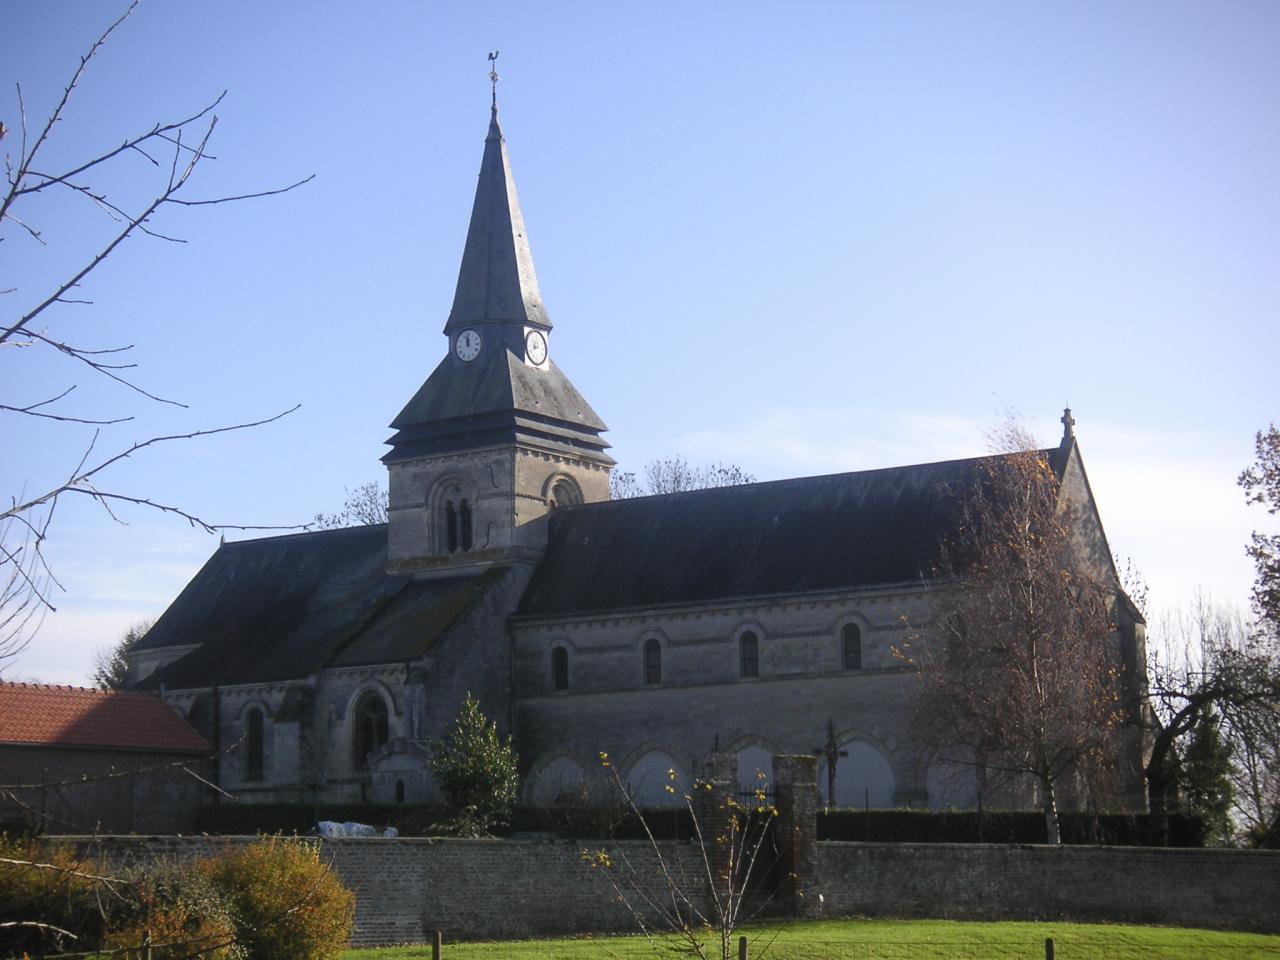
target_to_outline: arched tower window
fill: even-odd
[[[739,638],[740,650],[740,668],[742,677],[759,677],[759,662],[758,635],[752,631],[746,631]]]
[[[472,547],[473,541],[472,518],[472,509],[468,500],[464,499],[460,502],[459,513],[460,543],[462,551],[469,551]]]
[[[389,721],[386,703],[380,695],[374,692],[369,692],[364,695],[358,703],[354,712],[354,764],[357,769],[368,769],[368,756],[389,741]]]
[[[568,651],[563,647],[557,647],[552,650],[551,662],[552,670],[552,686],[555,691],[567,691],[569,687],[569,660]]]
[[[656,685],[662,683],[662,654],[660,642],[655,639],[648,639],[644,645],[644,678],[646,684]]]
[[[244,732],[246,741],[245,748],[245,769],[244,778],[246,782],[258,782],[264,780],[264,718],[262,709],[254,707],[245,714]]]
[[[583,502],[581,492],[575,483],[567,478],[563,477],[554,482],[551,488],[549,499],[550,507],[578,505]]]
[[[862,669],[862,644],[861,631],[858,625],[850,623],[844,626],[842,630],[842,655],[843,669],[847,671],[856,671]]]
[[[458,513],[453,500],[446,501],[444,513],[445,537],[447,551],[451,553],[456,552],[459,544]]]

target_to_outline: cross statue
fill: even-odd
[[[825,745],[812,751],[817,756],[824,757],[827,762],[827,776],[828,782],[827,809],[831,809],[834,805],[834,795],[837,765],[840,758],[848,756],[848,751],[839,749],[836,741],[833,721],[829,716],[827,726],[827,739]]]
[[[1075,421],[1072,416],[1070,408],[1066,406],[1063,415],[1060,419],[1064,426],[1064,440],[1074,438],[1074,431]]]

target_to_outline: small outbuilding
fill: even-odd
[[[103,691],[69,686],[0,682],[0,829],[19,829],[53,833],[161,833],[190,832],[196,806],[205,799],[209,743],[157,695],[138,692]]]

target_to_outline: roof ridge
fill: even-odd
[[[142,697],[153,698],[152,694],[143,691],[127,690],[107,690],[70,684],[53,684],[30,681],[10,681],[0,680],[0,687],[38,691],[53,691],[117,697]]]
[[[695,497],[713,492],[757,490],[766,487],[782,487],[856,476],[867,476],[872,474],[974,463],[1011,455],[1019,450],[952,459],[813,475],[708,487],[703,488],[598,501],[560,507],[557,511],[575,512],[618,504]],[[1049,456],[1057,452],[1057,447],[1038,449],[1033,452]]]
[[[301,530],[289,533],[282,533],[259,537],[248,538],[241,540],[227,540],[220,544],[218,548],[227,547],[237,547],[244,544],[257,544],[265,541],[280,540],[325,535],[339,535],[346,532],[363,531],[378,527],[387,527],[386,521],[374,524],[356,524],[348,526],[325,528],[313,530]]]

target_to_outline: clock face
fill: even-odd
[[[482,341],[480,335],[473,329],[465,329],[459,334],[455,346],[455,351],[458,358],[464,361],[471,361],[478,355],[481,349]]]
[[[526,337],[526,355],[533,364],[540,365],[547,359],[547,341],[541,332],[535,330],[529,332]]]

